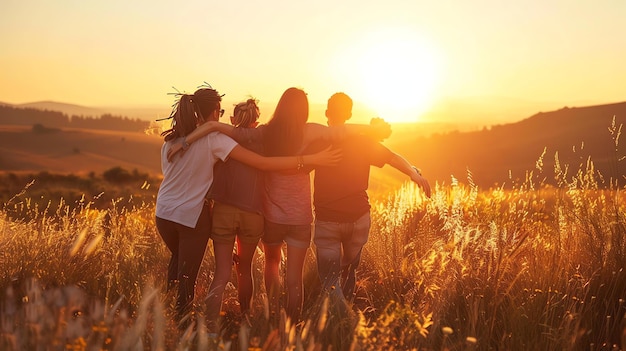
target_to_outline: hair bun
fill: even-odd
[[[247,106],[255,108],[255,109],[259,107],[257,107],[257,102],[256,100],[251,98],[252,99],[248,99],[246,103],[247,105]]]

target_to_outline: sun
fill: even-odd
[[[354,100],[359,100],[389,122],[402,123],[418,122],[421,116],[433,103],[436,86],[440,77],[439,69],[441,61],[434,47],[423,39],[413,31],[402,29],[392,28],[383,30],[378,30],[362,36],[351,45],[343,49],[335,63],[335,68],[339,70],[341,79],[346,79],[349,83],[343,82],[344,86],[350,86]]]

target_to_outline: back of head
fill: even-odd
[[[189,134],[201,124],[205,122],[214,111],[220,108],[220,103],[223,95],[220,95],[214,88],[201,88],[192,94],[178,94],[179,99],[174,105],[170,118],[172,118],[172,127],[161,134],[166,141],[185,136]]]
[[[351,98],[346,94],[342,92],[339,92],[332,95],[328,100],[326,112],[326,115],[329,120],[329,124],[342,124],[347,120],[351,118],[352,112],[353,102]]]
[[[304,130],[308,118],[309,108],[307,94],[301,89],[291,87],[286,90],[281,97],[278,103],[273,116],[266,126],[264,137],[264,148],[268,156],[276,156],[295,155],[302,145]]]
[[[233,112],[233,116],[231,118],[231,123],[236,127],[251,128],[255,126],[258,119],[260,115],[260,110],[257,104],[257,100],[251,98],[244,102],[242,102],[236,105]]]

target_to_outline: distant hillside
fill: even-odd
[[[52,101],[39,101],[41,102],[36,102],[20,104],[13,105],[13,107],[20,108],[27,108],[32,109],[52,111],[56,111],[60,112],[69,116],[77,115],[78,116],[85,116],[97,117],[103,114],[110,113],[110,112],[101,109],[72,104],[56,102]]]
[[[133,119],[123,116],[114,116],[110,114],[103,114],[99,116],[68,115],[62,112],[58,111],[28,107],[17,107],[13,105],[0,105],[0,125],[14,125],[29,126],[38,125],[46,127],[61,128],[78,128],[128,131],[143,132],[148,128],[150,123],[148,121],[137,119]]]
[[[51,101],[41,101],[21,104],[12,104],[0,102],[0,106],[7,106],[24,109],[34,109],[44,111],[52,111],[59,112],[68,116],[98,117],[107,114],[126,117],[133,119],[138,119],[146,121],[150,121],[169,116],[171,111],[171,107],[167,105],[160,107],[110,107],[106,106],[100,107],[90,107],[74,104]]]
[[[34,172],[45,171],[57,173],[78,173],[87,174],[91,172],[99,173],[114,167],[121,167],[128,170],[136,169],[141,172],[146,172],[152,174],[160,174],[160,148],[162,144],[162,138],[134,132],[69,129],[48,128],[46,127],[34,128],[23,126],[0,126],[0,171],[21,172]]]
[[[626,102],[612,104],[573,108],[565,108],[555,111],[538,113],[520,122],[495,126],[474,132],[444,134],[427,137],[418,137],[400,142],[389,141],[388,146],[402,153],[421,168],[430,181],[443,181],[449,184],[452,176],[463,182],[467,182],[469,169],[474,183],[484,188],[499,184],[511,185],[519,184],[525,180],[527,171],[534,171],[534,181],[554,184],[555,156],[558,152],[558,158],[562,167],[569,166],[569,179],[590,158],[607,182],[610,178],[617,179],[624,183],[623,177],[626,173],[626,166],[618,162],[619,158],[626,155],[625,140],[616,147],[615,142],[609,130],[614,117],[618,127],[626,122]],[[542,165],[538,170],[537,162],[545,151]]]

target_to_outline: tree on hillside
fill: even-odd
[[[114,130],[125,131],[142,132],[149,127],[149,122],[137,118],[133,119],[123,116],[116,116],[109,114],[104,114],[99,117],[74,115],[70,118],[62,112],[54,111],[42,110],[31,108],[18,108],[6,105],[0,105],[0,125],[25,125],[30,126],[35,125],[39,125],[35,131],[39,133],[43,131],[42,127],[53,128],[72,127],[76,128]]]
[[[64,127],[68,127],[69,123],[69,118],[63,113],[56,111],[41,110],[29,108],[17,108],[10,106],[0,105],[0,124],[9,125],[29,125],[40,124],[44,126],[57,128]]]
[[[79,128],[94,129],[116,130],[125,131],[144,131],[149,125],[150,122],[138,119],[133,119],[123,116],[114,116],[110,114],[103,114],[101,117],[97,118],[89,116],[86,117],[73,115],[71,121],[71,127]]]

